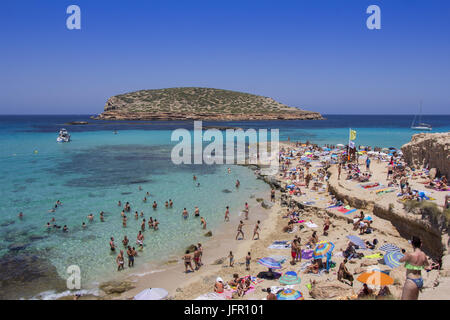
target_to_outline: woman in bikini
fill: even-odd
[[[192,266],[191,261],[192,258],[190,254],[189,255],[189,250],[186,250],[185,254],[182,259],[184,260],[185,269],[185,273],[188,273],[188,267],[190,268],[193,273],[194,271],[194,270]]]
[[[413,247],[413,253],[406,253],[399,261],[405,263],[406,273],[406,279],[404,285],[401,300],[417,300],[419,295],[419,291],[423,288],[423,281],[421,271],[429,267],[428,259],[424,252],[420,249],[422,244],[420,238],[413,236],[411,243]]]

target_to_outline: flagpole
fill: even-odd
[[[349,163],[350,161],[350,143],[351,139],[350,141],[351,135],[350,137],[351,133],[351,128],[349,128],[349,134],[348,149],[348,156],[347,154],[348,158]]]

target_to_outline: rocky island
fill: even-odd
[[[276,101],[271,98],[245,93],[227,90],[195,87],[181,87],[164,89],[144,90],[113,96],[107,100],[102,114],[91,118],[98,120],[197,120],[220,121],[265,120],[319,120],[324,119],[320,113],[287,106]]]

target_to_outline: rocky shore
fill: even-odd
[[[444,133],[421,133],[413,135],[410,142],[402,146],[403,155],[409,166],[419,168],[426,165],[431,169],[435,168],[435,176],[445,175],[450,180],[450,132],[446,132]]]

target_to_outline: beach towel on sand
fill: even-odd
[[[307,260],[312,259],[313,254],[313,250],[302,250],[302,259],[306,259]]]
[[[306,222],[305,225],[306,225],[310,228],[316,228],[319,226],[311,222]]]
[[[383,258],[383,255],[379,253],[374,254],[365,256],[364,257],[364,258],[373,259],[379,259]]]
[[[267,248],[270,249],[289,249],[291,246],[292,245],[287,242],[289,241],[275,241]]]

